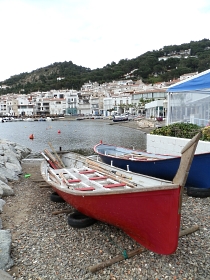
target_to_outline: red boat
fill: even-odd
[[[158,254],[171,254],[175,252],[178,244],[180,227],[182,192],[200,135],[199,133],[191,140],[183,150],[182,156],[179,168],[172,182],[135,173],[116,168],[93,159],[95,157],[83,157],[77,154],[69,153],[63,156],[62,160],[67,168],[53,169],[46,159],[41,163],[41,173],[46,182],[52,186],[53,190],[67,202],[80,212],[94,219],[119,227],[131,237],[146,248]]]

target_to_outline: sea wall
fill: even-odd
[[[178,138],[174,137],[162,136],[157,135],[147,134],[147,152],[155,153],[160,154],[168,154],[178,156],[180,157],[182,148],[188,143],[190,139]],[[199,141],[195,154],[210,152],[210,142],[203,141],[199,140]]]
[[[3,212],[3,207],[5,204],[3,197],[9,196],[15,194],[14,190],[9,186],[9,181],[15,181],[19,179],[19,175],[22,173],[21,160],[31,153],[31,150],[18,144],[14,142],[9,141],[0,139],[0,279],[10,279],[2,277],[6,277],[4,270],[9,269],[13,265],[13,261],[10,256],[10,252],[12,240],[10,230],[3,229],[1,217],[1,213]],[[12,185],[15,187],[15,184]]]

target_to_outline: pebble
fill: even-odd
[[[181,228],[185,229],[196,224],[200,226],[199,230],[191,234],[181,237],[176,252],[171,255],[159,255],[149,251],[143,253],[104,268],[94,273],[89,272],[89,267],[112,258],[121,253],[123,249],[129,251],[138,248],[140,245],[130,238],[122,231],[116,227],[99,222],[89,227],[82,229],[76,229],[69,226],[67,220],[68,214],[53,215],[52,212],[58,210],[67,209],[74,210],[71,206],[65,203],[55,203],[50,200],[50,195],[53,191],[49,188],[40,188],[38,183],[33,182],[33,173],[31,178],[25,179],[22,174],[19,182],[13,186],[16,196],[6,197],[6,205],[13,208],[21,202],[21,208],[16,210],[15,215],[8,215],[6,211],[1,214],[2,218],[3,228],[5,223],[11,231],[13,238],[11,252],[11,257],[14,262],[14,266],[6,272],[12,274],[14,280],[54,280],[77,279],[81,280],[89,279],[93,280],[97,279],[112,280],[186,280],[202,280],[210,279],[210,239],[209,235],[210,229],[210,197],[206,198],[193,198],[186,195],[186,190],[183,196],[183,200]],[[29,164],[27,172],[31,173]]]

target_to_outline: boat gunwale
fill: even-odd
[[[96,151],[96,148],[101,145],[104,145],[109,147],[113,147],[120,148],[131,151],[135,151],[148,155],[150,155],[165,156],[169,158],[158,158],[158,160],[164,160],[168,160],[176,158],[181,158],[181,154],[179,157],[179,155],[165,154],[153,153],[137,149],[132,150],[131,148],[127,148],[119,146],[117,146],[110,144],[103,143],[99,143],[94,146],[94,152],[98,154],[99,155],[108,157],[117,158],[115,159],[132,160],[124,158],[126,159],[119,157],[114,156],[116,155],[109,155],[111,154],[106,155],[98,151]],[[194,156],[197,157],[195,156],[209,155],[210,153],[210,152],[202,152],[198,153],[195,153]],[[138,160],[134,160],[137,161],[143,161],[140,159]],[[148,161],[151,162],[152,162],[152,160]],[[158,161],[157,160],[153,160],[156,161]],[[134,153],[133,155],[135,155]],[[138,154],[137,155],[138,157]]]
[[[98,154],[100,156],[108,157],[110,158],[123,160],[127,161],[128,160],[139,161],[141,162],[146,161],[146,160],[142,158],[141,160],[140,155],[132,153],[133,150],[134,151],[141,153],[144,157],[149,159],[149,162],[163,161],[167,160],[181,159],[181,155],[179,156],[172,155],[168,154],[159,154],[147,152],[140,150],[136,149],[134,150],[127,148],[112,145],[103,143],[99,143],[94,146],[94,152]],[[126,154],[121,156],[118,156],[110,154],[106,154],[101,152],[97,149],[100,145],[103,145],[108,147],[119,148],[123,150],[126,150],[131,152],[129,155],[131,156],[130,158],[126,158]],[[132,159],[132,156],[136,157],[140,156],[139,157],[139,158]],[[117,151],[117,149],[112,149],[112,151]],[[154,157],[157,156],[157,158]],[[165,158],[162,157],[166,156],[165,157]],[[159,156],[161,157],[158,157]]]
[[[180,186],[169,181],[169,182],[162,180],[160,180],[169,184],[161,185],[157,185],[150,187],[138,187],[116,190],[106,190],[102,191],[98,190],[90,191],[71,190],[73,189],[67,187],[61,186],[57,183],[55,181],[49,180],[48,179],[46,175],[45,168],[47,168],[47,163],[46,161],[42,161],[41,166],[41,174],[42,176],[48,184],[62,192],[64,192],[72,195],[83,196],[81,197],[88,196],[93,196],[121,194],[125,194],[140,193],[158,191],[164,191],[176,189],[180,188]],[[58,172],[63,170],[65,169],[56,169]],[[158,177],[157,180],[159,180]],[[69,168],[64,168],[67,169]]]

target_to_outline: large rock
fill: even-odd
[[[22,171],[22,167],[21,166],[20,161],[29,154],[30,154],[31,150],[18,144],[17,143],[5,140],[0,140],[0,180],[6,183],[9,181],[17,180],[19,179],[18,175],[20,175]]]
[[[5,201],[1,199],[0,200],[0,213],[4,212],[3,211],[3,206],[5,205]]]
[[[2,172],[2,167],[0,167],[0,182],[4,182],[7,183],[8,181],[3,171]]]
[[[22,172],[22,168],[19,162],[15,163],[7,162],[6,161],[5,166],[8,170],[10,170],[16,174],[16,175],[20,175]]]
[[[19,178],[17,174],[16,174],[14,170],[6,168],[7,167],[1,167],[0,170],[0,180],[1,180],[6,183],[9,181],[11,181],[18,180]]]
[[[4,154],[6,150],[14,153],[19,161],[23,158],[25,158],[29,153],[30,155],[31,151],[29,148],[22,146],[21,145],[14,142],[8,141],[9,140],[0,139],[0,155]]]
[[[12,188],[6,184],[4,182],[0,181],[0,197],[6,196],[10,196],[14,195],[14,192]]]
[[[15,147],[14,147],[17,154],[20,155],[20,160],[24,158],[31,153],[31,150],[18,144],[16,144]]]
[[[13,261],[10,256],[11,246],[12,241],[11,237],[11,233],[10,230],[0,230],[0,269],[8,269],[12,267],[13,265]]]
[[[0,186],[0,199],[3,195],[3,190]],[[0,184],[3,183],[0,179]]]
[[[15,164],[19,164],[19,163],[21,159],[21,157],[19,160],[19,154],[17,152],[10,149],[9,149],[5,151],[4,156],[5,157],[5,161]]]
[[[0,279],[3,280],[13,280],[13,277],[6,272],[0,269]]]

